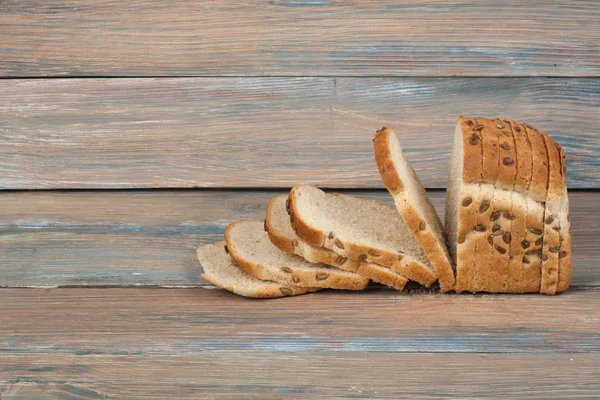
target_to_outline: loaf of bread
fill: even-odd
[[[570,238],[568,218],[568,200],[564,175],[562,149],[549,136],[538,131],[530,125],[496,119],[459,117],[455,130],[454,144],[451,158],[446,203],[446,232],[449,251],[456,269],[456,291],[510,293],[538,292],[552,294],[566,289],[570,280]],[[559,284],[562,269],[563,283]]]
[[[275,196],[268,202],[265,222],[241,220],[230,224],[225,231],[225,242],[198,248],[198,258],[204,269],[203,277],[209,282],[246,297],[277,297],[294,295],[325,289],[362,290],[371,280],[402,291],[410,279],[427,287],[438,281],[441,292],[536,293],[555,294],[568,289],[572,274],[572,247],[564,149],[546,134],[527,124],[495,118],[461,117],[456,122],[446,192],[445,225],[441,221],[392,129],[384,128],[377,131],[373,140],[375,159],[382,181],[394,200],[395,208],[351,196],[326,192],[311,185],[295,185],[288,195]]]

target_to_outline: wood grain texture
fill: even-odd
[[[52,192],[0,192],[0,285],[6,287],[102,286],[203,286],[207,284],[200,277],[201,270],[195,255],[195,248],[203,244],[222,240],[224,230],[229,223],[239,219],[264,220],[266,205],[271,197],[284,192],[278,191],[179,191],[112,191]],[[600,284],[598,238],[600,234],[600,217],[596,211],[600,193],[586,192],[575,192],[570,194],[573,241],[573,285],[581,287],[596,287]],[[392,197],[385,191],[347,191],[346,193],[378,201],[393,207]],[[430,192],[439,214],[443,216],[444,192]]]
[[[33,3],[16,0],[4,0],[0,7],[0,26],[3,42],[0,52],[0,75],[5,76],[98,76],[248,75],[449,76],[598,76],[600,72],[600,11],[595,1],[480,2],[471,0],[458,3],[450,0],[420,2],[384,0],[357,0],[348,2],[319,0],[230,1],[226,0],[157,2],[149,0],[120,1],[46,0]]]
[[[375,131],[385,125],[396,129],[419,176],[428,188],[445,188],[455,120],[461,114],[509,117],[530,123],[549,134],[566,148],[568,170],[567,176],[569,188],[600,188],[599,162],[600,140],[597,130],[600,125],[600,79],[481,78],[417,79],[297,78],[181,78],[177,79],[97,79],[5,80],[0,82],[0,189],[204,187],[290,187],[299,182],[346,188],[383,188],[374,160],[371,140]]]
[[[516,354],[342,353],[338,352],[325,354],[312,352],[290,353],[238,351],[202,353],[182,356],[152,355],[118,355],[106,354],[82,355],[49,353],[27,354],[11,351],[0,356],[0,395],[5,399],[65,399],[78,400],[104,398],[127,399],[169,398],[186,399],[346,399],[350,398],[405,399],[457,398],[468,399],[495,398],[562,399],[594,398],[600,390],[600,384],[597,378],[600,367],[600,357],[596,354],[560,354],[556,355]]]
[[[232,352],[243,351],[289,353],[384,353],[470,353],[577,354],[600,354],[600,290],[576,290],[556,296],[530,295],[496,295],[400,294],[384,287],[361,292],[324,291],[291,298],[268,300],[251,300],[220,290],[196,289],[70,289],[0,289],[0,309],[3,320],[0,329],[0,352],[64,354],[162,355],[188,356],[211,352]]]

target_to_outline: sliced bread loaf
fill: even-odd
[[[290,193],[290,221],[296,233],[304,242],[316,247],[324,247],[350,259],[369,262],[391,267],[397,272],[408,278],[429,287],[438,278],[413,234],[395,209],[374,202],[346,195],[326,193],[315,187],[307,185],[300,185],[293,188]]]
[[[289,285],[283,285],[279,283],[267,281],[263,281],[241,270],[226,253],[224,248],[225,242],[220,242],[203,246],[197,249],[197,257],[203,269],[202,277],[207,281],[231,292],[245,297],[258,298],[272,298],[296,295],[313,292],[319,289],[315,288],[300,287]]]
[[[321,263],[331,265],[347,271],[356,272],[376,282],[390,286],[398,290],[402,290],[409,279],[393,271],[389,268],[364,261],[351,260],[328,249],[309,245],[297,236],[291,225],[287,211],[289,200],[287,195],[282,195],[272,198],[267,207],[267,213],[265,223],[265,228],[272,243],[281,250],[287,253],[294,253],[304,258],[311,263]]]
[[[296,255],[285,253],[272,244],[264,228],[263,222],[242,220],[233,223],[226,228],[225,237],[228,251],[231,257],[239,266],[244,271],[262,280],[266,280],[304,287],[313,287],[355,290],[362,290],[368,285],[369,279],[361,275],[322,264],[313,264]]]
[[[521,292],[539,292],[544,230],[544,217],[548,180],[548,157],[542,135],[529,125],[508,121],[460,117],[457,125],[450,168],[446,207],[446,226],[449,249],[456,263],[457,278],[456,291]]]
[[[414,235],[418,243],[425,254],[438,277],[441,291],[446,292],[454,289],[455,279],[445,241],[445,237],[440,219],[431,202],[423,186],[402,149],[400,142],[391,128],[381,128],[373,140],[375,157],[379,172],[383,182],[389,192],[393,197],[397,209],[408,228]]]

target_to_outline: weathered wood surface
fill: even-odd
[[[496,398],[557,399],[595,398],[600,390],[598,379],[600,357],[596,354],[561,354],[552,356],[532,354],[492,354],[364,353],[334,353],[306,352],[298,353],[232,351],[203,353],[187,356],[149,355],[80,355],[51,353],[27,354],[12,352],[0,356],[0,394],[5,399],[59,399],[78,400],[104,398],[127,399],[169,398],[186,399],[347,399],[351,398],[402,399],[462,398],[469,399]]]
[[[238,351],[273,352],[338,352],[343,353],[366,352],[401,353],[427,352],[436,353],[495,353],[580,354],[600,353],[600,290],[574,290],[557,296],[531,295],[479,295],[417,294],[401,295],[388,288],[376,288],[361,292],[325,291],[307,295],[273,300],[251,300],[220,290],[196,289],[80,289],[63,289],[0,289],[0,309],[3,319],[0,328],[0,348],[2,352],[39,353],[190,356],[205,352]]]
[[[459,3],[450,0],[421,2],[386,0],[361,0],[348,2],[299,0],[247,1],[212,0],[206,1],[183,0],[164,2],[135,0],[126,2],[113,0],[48,0],[31,2],[4,0],[0,6],[0,29],[3,41],[0,50],[0,76],[59,76],[256,75],[441,76],[598,76],[600,72],[600,10],[595,1],[557,2],[550,0],[532,2],[512,1],[490,3],[471,0]]]
[[[600,79],[483,78],[417,79],[293,78],[181,78],[177,79],[99,79],[5,80],[0,83],[0,189],[198,187],[289,187],[299,182],[346,188],[383,187],[375,165],[371,140],[375,130],[385,125],[397,129],[421,179],[428,188],[445,188],[455,120],[459,114],[502,116],[528,122],[548,132],[566,148],[569,188],[599,188],[600,118]]]
[[[591,398],[600,390],[597,377],[600,370],[600,292],[593,290],[568,292],[558,296],[460,296],[428,294],[401,296],[383,288],[360,293],[325,292],[270,301],[253,301],[215,290],[65,289],[36,290],[2,289],[0,293],[0,394],[3,399],[44,398],[60,399],[115,398],[197,398],[203,394],[207,398],[417,398],[448,397],[484,398],[505,396],[535,398]]]
[[[284,192],[278,191],[265,192],[227,191],[93,191],[71,192],[0,192],[0,285],[6,287],[139,285],[148,286],[203,286],[207,284],[199,276],[201,271],[195,255],[195,248],[202,244],[220,241],[227,225],[238,219],[264,220],[266,204],[271,197]],[[600,285],[598,238],[600,234],[600,215],[596,212],[600,198],[600,193],[588,192],[575,192],[570,194],[574,249],[573,286],[595,287]],[[350,191],[346,192],[393,206],[391,196],[385,191]],[[431,196],[439,213],[443,215],[444,192],[432,192]]]

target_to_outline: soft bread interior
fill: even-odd
[[[227,254],[224,249],[225,241],[220,242],[203,246],[197,249],[197,253],[198,259],[204,271],[202,277],[213,284],[235,293],[251,297],[253,293],[257,294],[266,290],[272,285],[276,293],[282,285],[271,282],[263,281],[243,271],[233,263],[231,258]]]
[[[332,274],[343,276],[353,279],[357,278],[357,274],[322,264],[312,264],[301,257],[293,254],[285,253],[272,244],[264,230],[263,223],[256,221],[240,221],[229,226],[227,234],[227,244],[231,252],[235,251],[236,257],[244,259],[260,265],[265,268],[274,270],[278,270],[282,267],[287,267],[293,269],[303,270],[309,272],[314,272],[316,268],[328,270]]]
[[[275,230],[277,235],[292,240],[294,239],[299,240],[299,239],[292,227],[290,223],[290,218],[286,210],[286,203],[288,199],[287,194],[274,197],[271,201],[272,205],[269,209],[270,215],[267,216],[271,229]]]
[[[396,210],[392,208],[374,202],[340,194],[328,194],[315,187],[306,185],[296,187],[297,199],[296,205],[305,222],[318,230],[325,232],[334,232],[337,237],[369,247],[376,248],[391,252],[400,252],[411,256],[425,265],[429,265],[428,259]]]

